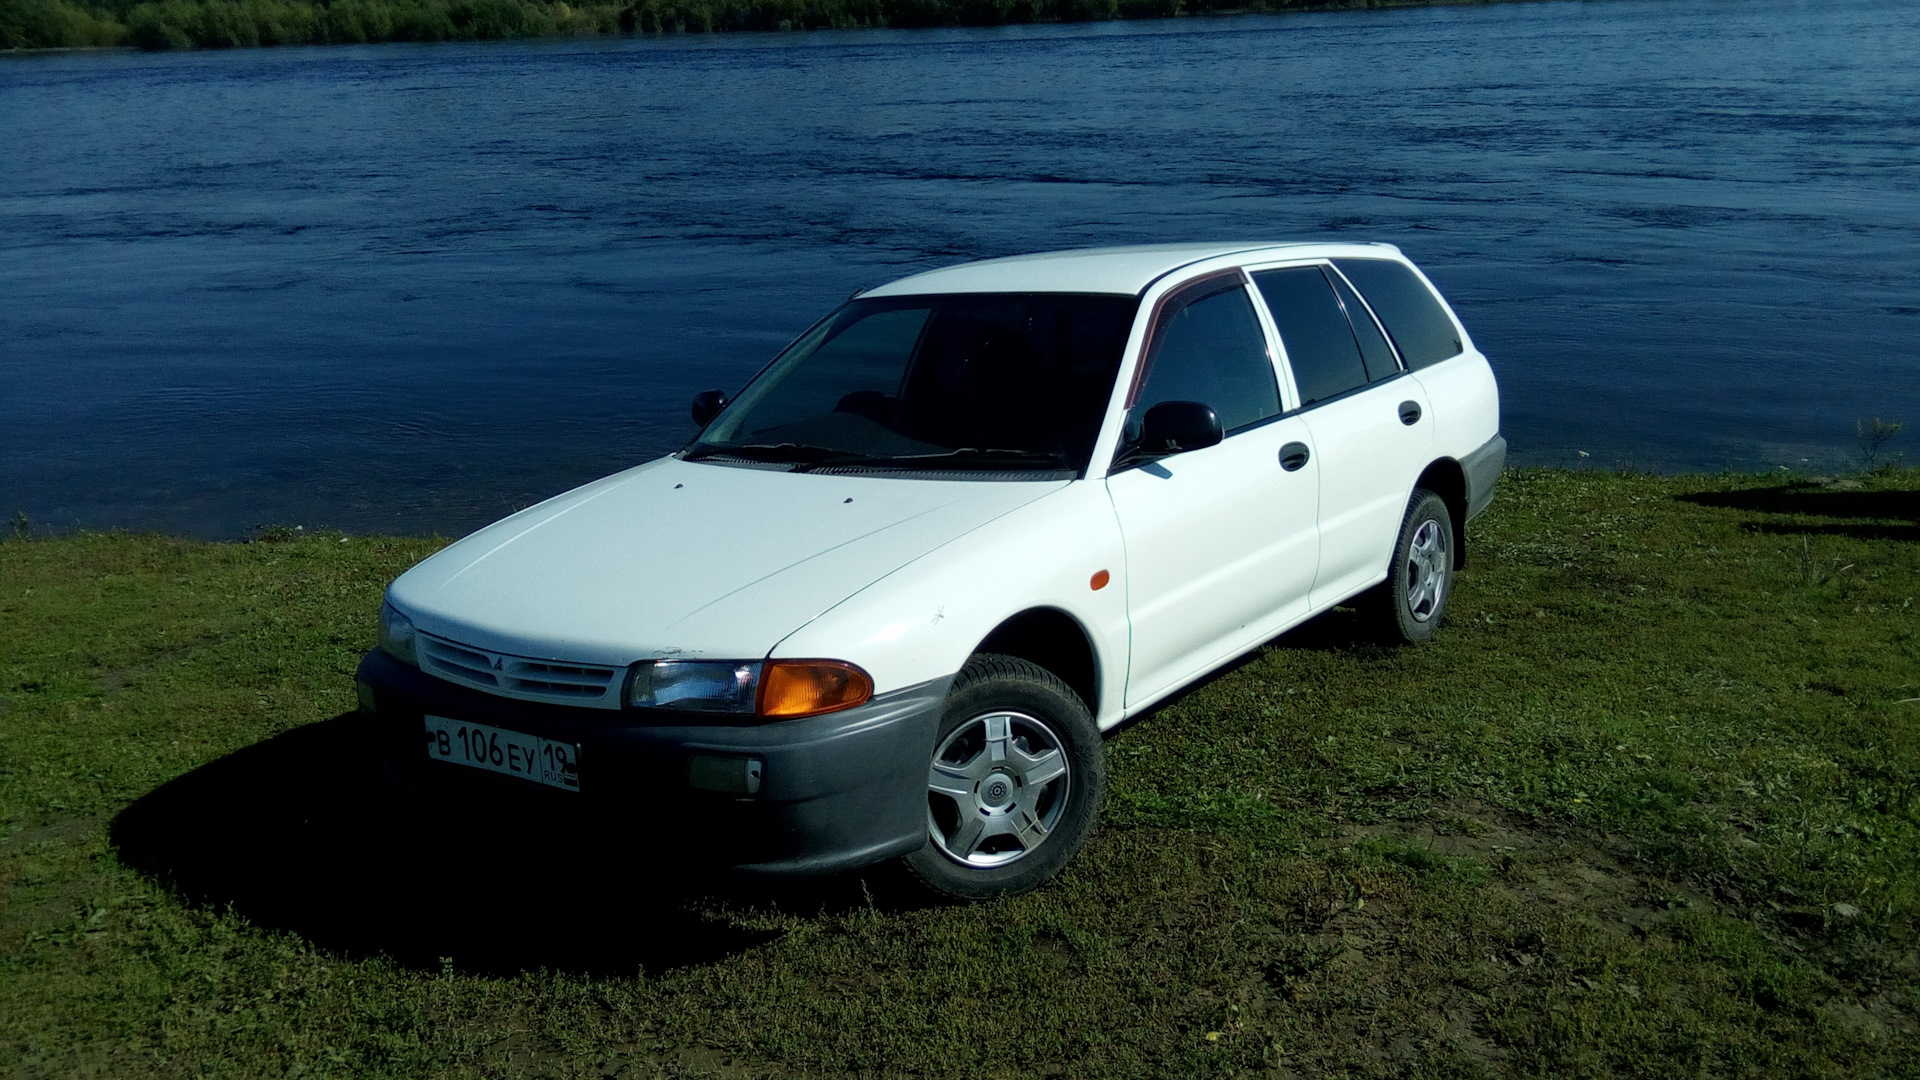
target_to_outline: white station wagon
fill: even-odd
[[[818,874],[897,859],[938,894],[974,900],[1033,888],[1075,855],[1092,828],[1105,787],[1101,734],[1290,627],[1364,593],[1389,635],[1416,643],[1434,634],[1463,554],[1463,524],[1488,503],[1505,457],[1494,373],[1430,283],[1391,245],[1315,244],[1119,247],[994,259],[922,273],[859,294],[799,337],[733,398],[712,390],[694,399],[699,436],[680,451],[566,493],[474,533],[404,573],[387,591],[379,645],[359,668],[360,702],[384,730],[391,774],[435,798],[562,804],[561,814],[634,815],[633,855],[654,854],[667,842],[743,873]]]

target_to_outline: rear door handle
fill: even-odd
[[[1311,457],[1309,449],[1304,443],[1296,442],[1290,442],[1282,446],[1279,452],[1279,460],[1282,468],[1288,471],[1297,471],[1305,465]]]
[[[1405,425],[1410,426],[1418,422],[1422,415],[1421,407],[1417,402],[1410,400],[1401,402],[1398,407],[1398,411],[1401,422]]]

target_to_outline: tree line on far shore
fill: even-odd
[[[561,0],[0,0],[0,49],[130,46],[150,50],[488,39],[610,33],[984,25],[1164,17],[1192,13],[1398,6],[1430,0],[627,0],[570,4]]]

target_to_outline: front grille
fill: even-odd
[[[620,668],[569,663],[488,652],[423,634],[417,635],[417,653],[423,670],[440,678],[504,696],[555,703],[611,708],[619,708],[617,689]]]

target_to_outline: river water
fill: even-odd
[[[1912,420],[1890,451],[1920,439],[1920,37],[1911,0],[1611,0],[970,30],[821,32],[162,54],[74,53],[0,59],[0,508],[45,528],[134,527],[233,537],[267,524],[457,535],[522,505],[680,445],[693,391],[736,387],[782,344],[856,288],[953,261],[1048,248],[1173,240],[1331,237],[1399,243],[1440,283],[1499,372],[1515,460],[1665,469],[1836,468],[1857,461],[1856,420]]]

